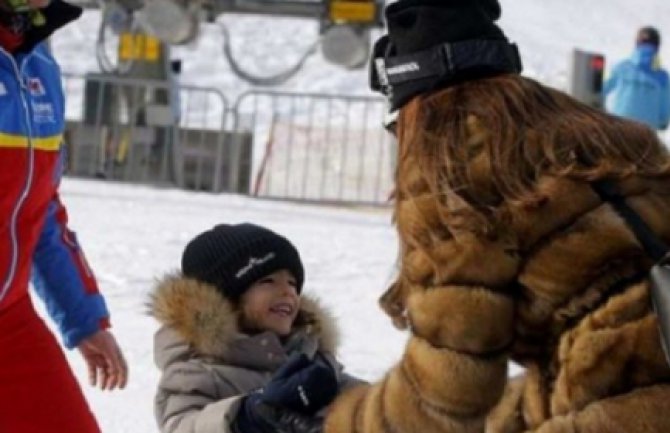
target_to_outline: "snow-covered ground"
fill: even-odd
[[[85,368],[77,353],[68,354],[105,433],[156,433],[152,412],[152,400],[158,374],[152,363],[152,334],[157,325],[145,313],[145,302],[156,277],[177,267],[183,246],[192,236],[216,223],[250,221],[268,226],[290,237],[302,252],[307,274],[306,289],[320,296],[339,318],[343,336],[341,358],[352,373],[370,381],[376,379],[399,358],[406,336],[393,329],[375,303],[393,277],[397,246],[389,210],[343,209],[261,201],[230,195],[208,195],[100,182],[65,179],[62,196],[69,208],[73,227],[77,230],[113,314],[114,330],[126,352],[131,369],[131,380],[125,392],[103,393],[85,385]],[[501,0],[504,11],[500,26],[520,45],[525,65],[525,74],[562,89],[566,87],[569,55],[574,46],[606,54],[609,64],[629,54],[636,29],[642,25],[657,25],[670,38],[670,3],[666,0]],[[301,20],[230,16],[223,18],[233,34],[233,48],[243,65],[252,70],[279,68],[292,62],[316,37],[316,23]],[[216,88],[233,97],[249,87],[234,76],[223,58],[221,34],[216,25],[206,25],[197,45],[174,50],[174,55],[184,59],[183,82]],[[97,12],[87,12],[83,19],[55,35],[53,46],[66,72],[83,73],[97,69],[93,46],[99,19]],[[344,71],[316,56],[309,60],[304,70],[283,89],[320,92],[367,94],[366,71]],[[663,55],[670,60],[670,43],[664,44]]]

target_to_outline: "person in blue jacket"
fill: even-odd
[[[644,123],[657,130],[665,130],[670,120],[670,87],[668,74],[660,65],[658,54],[661,42],[660,32],[652,27],[643,27],[638,32],[635,51],[630,58],[621,62],[615,66],[610,78],[605,82],[604,89],[605,95],[611,95],[612,100],[608,107],[611,113]]]
[[[68,217],[58,193],[63,157],[64,99],[59,68],[44,42],[53,32],[80,16],[81,9],[59,0],[0,0],[0,433],[100,433],[100,428],[57,341],[34,309],[28,288],[32,276],[36,292],[44,301],[50,316],[56,322],[66,347],[79,349],[88,367],[90,381],[104,389],[122,388],[126,385],[128,370],[119,346],[110,330],[109,313],[74,233],[68,227]]]

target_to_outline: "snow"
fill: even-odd
[[[145,303],[156,278],[177,268],[182,248],[191,237],[217,223],[249,221],[265,225],[289,237],[301,251],[307,274],[306,290],[319,296],[338,318],[342,332],[341,359],[351,373],[371,381],[380,377],[399,357],[407,335],[395,330],[377,306],[377,299],[394,277],[397,243],[389,209],[323,207],[265,201],[230,195],[210,195],[95,181],[65,179],[62,189],[64,201],[112,312],[113,326],[131,367],[131,379],[127,390],[105,394],[86,385],[85,368],[77,352],[67,354],[105,433],[156,433],[151,404],[159,373],[152,363],[152,335],[157,325],[146,313]],[[650,24],[658,26],[667,39],[670,35],[670,3],[666,0],[588,0],[501,0],[504,13],[500,24],[510,38],[520,44],[526,75],[563,90],[566,86],[569,53],[574,47],[601,52],[608,57],[608,66],[629,54],[637,27]],[[231,16],[222,18],[233,34],[233,48],[246,68],[260,73],[260,67],[276,71],[294,60],[316,39],[316,24],[305,20]],[[250,87],[233,76],[223,57],[221,34],[216,25],[205,25],[201,39],[192,46],[175,49],[173,55],[184,59],[183,83],[219,88],[232,98]],[[82,74],[97,69],[93,46],[100,14],[90,11],[79,21],[56,34],[52,45],[65,71]],[[366,71],[344,71],[325,62],[318,54],[307,62],[304,70],[287,84],[284,89],[316,92],[368,94]],[[670,58],[670,42],[661,50],[665,58]]]

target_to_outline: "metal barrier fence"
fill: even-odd
[[[270,198],[324,202],[385,204],[391,191],[396,143],[380,128],[386,106],[382,100],[374,98],[259,91],[251,91],[240,96],[232,107],[220,91],[210,88],[170,85],[160,81],[119,78],[90,74],[86,76],[64,75],[64,86],[68,102],[66,140],[69,150],[69,175],[95,177],[142,183],[175,185],[187,189],[236,192]]]
[[[94,75],[81,76],[64,75],[64,87],[67,97],[66,117],[67,121],[66,138],[69,152],[68,173],[75,176],[95,177],[141,183],[168,184],[194,190],[249,192],[243,187],[249,182],[233,182],[227,175],[234,160],[229,157],[236,146],[245,146],[245,136],[229,132],[227,123],[231,107],[224,95],[216,89],[190,86],[171,86],[161,81],[140,80]],[[250,152],[250,137],[246,135],[246,152]],[[251,173],[246,173],[247,180]]]
[[[325,202],[379,204],[387,203],[392,187],[395,157],[395,141],[381,128],[386,108],[384,101],[378,98],[293,93],[255,90],[245,93],[238,98],[233,109],[237,116],[237,127],[251,130],[254,141],[254,148],[257,152],[253,164],[255,174],[253,192],[257,196],[286,199]]]

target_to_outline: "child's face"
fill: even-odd
[[[300,304],[300,300],[296,286],[296,278],[287,270],[280,270],[264,277],[253,284],[242,296],[240,300],[241,315],[243,327],[248,330],[272,331],[282,336],[286,336],[290,333],[293,322],[297,315]]]

